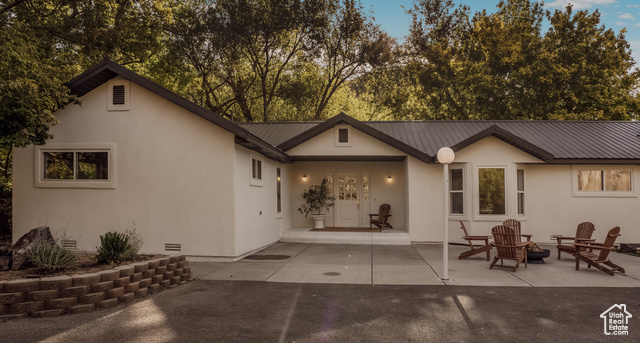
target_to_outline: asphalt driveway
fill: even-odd
[[[27,318],[0,323],[0,342],[309,342],[512,342],[516,341],[593,342],[640,342],[640,290],[636,288],[589,288],[413,286],[318,284],[200,280],[193,281],[131,304],[84,314],[35,319]],[[629,337],[605,336],[603,320],[599,315],[615,304],[625,304],[632,317],[629,321]]]

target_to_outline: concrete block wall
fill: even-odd
[[[5,320],[24,317],[46,317],[69,313],[79,313],[113,307],[120,303],[128,303],[137,298],[143,298],[163,290],[177,286],[190,280],[191,270],[185,255],[167,257],[121,266],[108,270],[85,274],[5,281],[0,281],[0,322]]]

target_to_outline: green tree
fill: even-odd
[[[586,11],[573,12],[570,6],[564,10],[546,14],[552,26],[544,38],[545,52],[549,55],[548,77],[554,87],[548,90],[545,94],[547,101],[546,111],[549,119],[586,120],[628,120],[640,118],[640,99],[637,92],[640,87],[640,70],[633,67],[635,63],[631,55],[629,44],[625,38],[625,29],[617,34],[611,29],[607,29],[600,22],[601,15],[597,10],[591,14]]]
[[[400,92],[399,99],[417,99],[423,106],[419,119],[538,119],[571,120],[576,119],[599,120],[607,119],[626,120],[638,118],[638,104],[639,70],[633,69],[634,63],[623,30],[618,35],[600,24],[598,12],[579,11],[574,14],[570,6],[563,11],[543,12],[541,2],[525,0],[499,1],[496,13],[478,12],[470,20],[467,7],[461,6],[456,8],[451,0],[418,0],[409,13],[414,17],[407,48],[412,57],[405,67],[409,74],[416,75],[415,79],[409,81],[412,86],[412,93]],[[549,32],[542,34],[541,28],[545,18],[550,24]],[[400,108],[399,117],[407,116]]]
[[[373,68],[384,65],[390,61],[392,48],[394,41],[374,24],[372,18],[367,18],[360,3],[353,0],[344,0],[330,7],[329,16],[329,25],[320,35],[317,54],[312,50],[313,55],[322,56],[314,61],[320,66],[320,87],[315,98],[314,119],[320,121],[326,108],[336,91],[342,87],[349,81],[354,79]]]

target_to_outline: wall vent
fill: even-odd
[[[125,85],[114,85],[113,88],[113,96],[112,101],[113,105],[124,105],[125,103]]]
[[[165,243],[165,251],[181,251],[181,244],[171,243]]]
[[[64,240],[64,238],[61,242],[61,246],[66,249],[72,250],[76,250],[77,248],[77,241],[75,240]]]

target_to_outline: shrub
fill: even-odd
[[[75,251],[65,248],[50,240],[38,239],[29,253],[28,258],[37,268],[50,271],[60,270],[70,268],[76,265],[77,259],[77,255]]]
[[[97,250],[96,259],[98,262],[110,264],[117,264],[125,260],[125,255],[127,251],[131,249],[131,244],[128,237],[124,233],[112,232],[107,232],[104,236],[100,236],[101,246],[96,248]]]
[[[127,228],[124,234],[128,238],[129,244],[129,248],[125,251],[124,255],[124,259],[127,260],[133,259],[138,253],[142,246],[143,242],[141,235],[137,231],[137,229],[134,222],[130,228]]]

